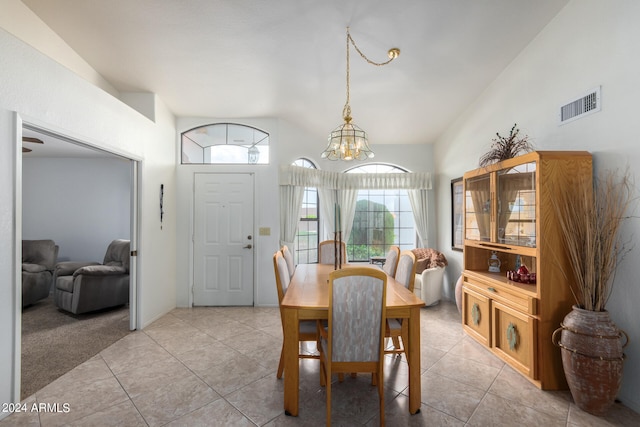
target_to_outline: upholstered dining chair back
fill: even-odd
[[[278,297],[279,305],[283,299],[289,285],[290,281],[290,276],[288,267],[285,259],[281,251],[277,251],[273,257],[276,285]]]
[[[295,267],[293,255],[292,253],[286,245],[282,245],[281,252],[286,262],[288,269],[290,278],[291,277],[292,277],[295,271]]]
[[[321,322],[318,322],[319,346],[321,365],[320,376],[321,385],[326,386],[326,424],[331,426],[331,378],[333,373],[343,374],[348,373],[371,372],[373,384],[377,386],[379,398],[380,414],[380,425],[384,425],[384,386],[383,373],[386,302],[387,274],[381,270],[363,267],[357,267],[333,271],[329,276],[329,292],[328,327],[325,329]]]
[[[391,277],[395,277],[397,266],[399,261],[400,251],[399,246],[391,246],[386,256],[385,262],[383,266],[383,270]]]
[[[335,240],[326,240],[319,243],[318,263],[323,264],[334,264],[336,259],[336,255]],[[342,262],[343,264],[347,263],[346,248],[346,244],[343,240],[339,245],[341,249],[342,253]]]
[[[414,254],[409,250],[403,250],[400,255],[395,275],[395,280],[403,284],[409,291],[413,292],[414,285],[415,279],[416,263],[416,259]]]
[[[284,335],[284,312],[281,304],[284,297],[290,284],[290,277],[287,263],[280,250],[274,253],[273,260],[278,299],[280,310],[282,330]],[[316,343],[318,338],[317,333],[316,320],[302,320],[298,322],[298,342],[312,342]],[[277,371],[277,378],[281,378],[284,371],[284,340]],[[304,358],[319,359],[315,352],[312,354],[306,353],[302,354],[298,353],[298,358]]]
[[[330,327],[329,337],[331,341],[331,354],[333,362],[372,361],[378,361],[380,356],[381,325],[383,321],[384,299],[386,284],[386,276],[377,275],[362,272],[354,273],[349,269],[347,275],[330,278],[330,295],[329,320],[333,327]]]

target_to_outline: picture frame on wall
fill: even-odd
[[[453,250],[462,251],[464,246],[463,225],[464,218],[463,213],[463,182],[462,177],[451,180],[451,234],[452,248]]]

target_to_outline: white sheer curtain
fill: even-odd
[[[296,232],[300,216],[301,205],[304,192],[304,187],[289,185],[280,185],[280,246],[287,245],[293,252]]]
[[[353,225],[355,214],[358,191],[358,189],[346,189],[338,191],[338,198],[342,216],[341,221],[342,237],[344,242],[348,242]]]
[[[335,189],[318,187],[318,190],[320,199],[320,203],[325,226],[324,233],[324,240],[334,240],[335,222],[335,206],[338,201],[336,191]]]
[[[343,173],[306,168],[293,165],[288,165],[280,167],[281,206],[281,212],[287,215],[291,214],[290,210],[295,209],[290,205],[283,210],[282,187],[297,187],[301,193],[305,187],[314,187],[318,189],[321,200],[322,210],[325,220],[325,233],[327,239],[333,239],[334,223],[334,209],[336,202],[340,205],[342,216],[342,227],[343,241],[348,241],[352,228],[355,211],[358,190],[365,189],[404,189],[408,190],[418,234],[423,245],[428,245],[428,190],[432,189],[431,173]],[[295,224],[297,227],[297,217],[302,195],[296,205],[297,207]],[[293,241],[295,235],[295,226],[290,236]],[[296,203],[292,198],[286,203]],[[283,219],[281,214],[281,231]]]
[[[351,233],[355,212],[358,189],[348,189],[338,190],[327,188],[318,188],[320,196],[322,213],[325,219],[325,239],[334,239],[335,223],[335,212],[334,210],[336,203],[340,206],[341,216],[341,221],[342,241],[347,242]]]
[[[413,213],[416,230],[418,234],[421,243],[421,247],[430,247],[429,244],[428,232],[429,228],[428,199],[428,192],[423,189],[416,189],[414,190],[409,190],[408,194]]]

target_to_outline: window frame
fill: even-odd
[[[180,138],[180,165],[258,165],[269,164],[270,134],[259,128],[239,123],[223,122],[219,123],[210,123],[190,129],[181,133]],[[239,161],[213,161],[211,157],[215,156],[216,148],[227,148],[229,158],[233,159],[237,157]],[[233,156],[232,151],[238,151],[241,156]],[[246,150],[246,161],[245,159],[243,150]],[[250,135],[252,140],[247,141]]]
[[[361,197],[362,192],[367,192],[367,200],[371,200],[372,191],[374,198],[381,198],[382,203],[387,209],[394,217],[394,242],[388,243],[383,239],[382,250],[371,250],[375,245],[370,241],[371,233],[367,230],[367,243],[354,245],[347,242],[347,258],[352,262],[365,262],[370,261],[372,256],[384,256],[391,245],[396,245],[403,249],[411,249],[416,247],[418,241],[418,237],[415,225],[415,220],[408,198],[408,194],[407,190],[400,189],[392,190],[382,189],[378,190],[368,189],[358,190],[358,201],[363,199]],[[372,164],[360,165],[351,168],[344,171],[344,173],[408,173],[409,171],[399,166],[382,163],[370,163]],[[408,227],[402,227],[402,219],[406,214],[410,212],[412,225],[412,243],[404,242],[402,238],[402,230],[408,229]],[[356,255],[355,246],[367,246],[367,255],[366,259],[356,259]],[[392,212],[389,211],[386,201],[389,197],[398,198],[397,202],[398,208]],[[409,205],[409,210],[401,208],[404,199]],[[352,223],[352,231],[349,239],[352,243],[354,236],[354,226]],[[383,234],[386,234],[385,229],[388,228],[383,225]],[[354,216],[354,223],[359,219]],[[374,193],[381,193],[380,195]]]
[[[305,187],[304,189],[303,204],[306,197],[307,193],[311,191],[315,192],[316,218],[310,218],[307,216],[300,216],[295,238],[295,247],[293,252],[295,264],[299,264],[302,252],[306,254],[306,263],[318,263],[318,251],[320,239],[319,237],[321,214],[319,192],[317,188],[313,187]],[[300,249],[300,241],[301,237],[300,233],[301,229],[300,224],[306,222],[315,222],[316,236],[315,247],[312,248],[307,245],[306,249]],[[292,164],[297,166],[309,168],[318,169],[316,165],[309,159],[303,157],[295,160]],[[309,241],[308,236],[306,239],[308,244]],[[308,226],[305,231],[308,231]]]

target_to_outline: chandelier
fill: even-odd
[[[346,161],[357,160],[364,160],[375,157],[369,146],[366,132],[352,122],[350,102],[350,43],[352,44],[361,57],[371,64],[377,66],[385,65],[389,63],[399,56],[400,52],[399,48],[393,48],[388,51],[389,60],[379,63],[373,62],[362,53],[355,43],[349,32],[349,27],[347,27],[346,40],[346,102],[342,112],[344,122],[330,133],[328,140],[329,142],[321,157],[330,160],[342,160]]]

